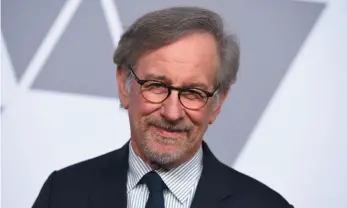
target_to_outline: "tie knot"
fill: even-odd
[[[162,180],[161,178],[156,172],[152,171],[143,176],[143,179],[142,177],[141,182],[147,185],[149,192],[162,192],[164,188],[165,190],[166,185],[165,184]]]

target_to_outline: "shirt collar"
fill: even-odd
[[[155,170],[161,177],[164,182],[168,188],[181,203],[182,203],[186,200],[193,189],[198,182],[201,175],[203,166],[202,161],[203,154],[202,153],[202,147],[200,147],[196,154],[188,161],[176,168],[166,171],[161,169]],[[133,150],[129,142],[129,175],[127,185],[127,192],[130,192],[138,183],[144,175],[153,169],[141,159]]]
[[[138,156],[136,154],[133,150],[131,144],[131,142],[129,142],[129,163],[128,176],[127,189],[127,193],[129,193],[138,183],[144,175],[152,170],[150,166],[147,164]]]

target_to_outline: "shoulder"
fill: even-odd
[[[234,190],[235,196],[237,200],[240,205],[253,207],[254,206],[261,208],[266,207],[291,208],[292,206],[288,203],[284,197],[274,190],[268,186],[252,177],[238,171],[219,162],[220,166],[224,173],[225,182],[230,188]]]
[[[240,207],[251,207],[266,208],[270,207],[283,208],[291,208],[290,204],[277,192],[263,183],[257,180],[226,165],[217,159],[209,148],[207,144],[203,142],[204,159],[205,177],[211,178],[209,183],[215,183],[214,187],[218,188],[226,192],[230,193],[230,198],[229,202],[233,204],[233,206],[235,202]]]
[[[97,180],[100,179],[102,173],[111,171],[113,169],[122,168],[122,163],[127,162],[125,157],[127,152],[125,147],[115,150],[93,158],[77,163],[61,169],[53,172],[50,177],[52,182],[58,187],[78,187],[82,188],[90,185]]]
[[[105,154],[67,167],[53,172],[45,182],[33,206],[34,207],[52,207],[49,205],[54,205],[54,207],[86,207],[87,199],[90,193],[98,182],[102,181],[102,174],[109,173],[116,169],[125,169],[121,161],[126,161],[126,147]]]
[[[84,174],[88,174],[95,171],[102,169],[107,168],[110,163],[116,159],[117,159],[117,152],[120,150],[116,150],[97,156],[68,166],[56,171],[56,174],[63,175],[73,175],[77,174],[77,175],[82,173]]]

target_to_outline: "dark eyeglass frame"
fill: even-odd
[[[132,74],[133,74],[136,81],[141,87],[147,82],[152,81],[160,83],[167,87],[168,91],[166,98],[159,102],[154,102],[150,100],[148,100],[143,94],[141,90],[141,95],[149,102],[158,104],[164,102],[171,94],[172,90],[175,90],[179,92],[178,94],[178,98],[182,106],[183,106],[188,109],[194,110],[198,110],[204,107],[207,103],[210,97],[213,97],[219,88],[219,85],[211,92],[198,88],[193,88],[195,87],[189,88],[184,88],[176,87],[169,85],[164,82],[157,80],[143,80],[138,77],[135,73],[132,66],[128,64],[128,68]],[[205,93],[207,98],[205,102],[201,107],[197,108],[189,108],[184,105],[181,100],[181,94],[186,91],[193,90],[195,89]]]

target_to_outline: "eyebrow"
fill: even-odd
[[[170,80],[166,77],[163,75],[147,74],[146,76],[145,74],[145,79],[148,80],[155,80],[164,82],[168,84],[172,84],[171,80]]]
[[[172,85],[172,81],[163,75],[147,74],[146,76],[145,74],[145,79],[148,80],[154,80],[161,81],[169,85]],[[208,86],[206,84],[199,81],[193,81],[189,83],[183,83],[182,88],[197,88],[205,90],[208,90]]]
[[[186,88],[197,88],[205,90],[208,90],[208,86],[205,84],[201,82],[195,81],[197,82],[186,83],[188,84],[183,84],[183,87]]]

